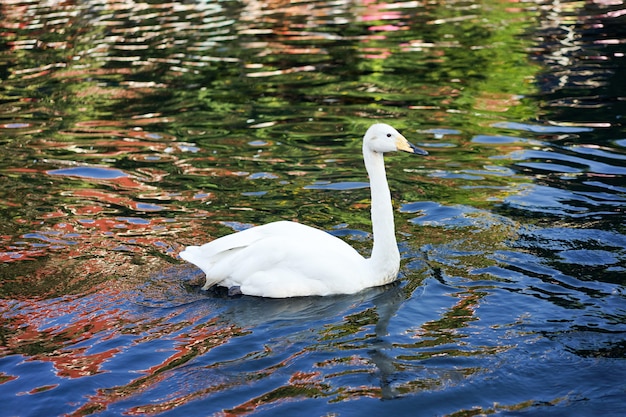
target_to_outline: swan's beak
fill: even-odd
[[[422,149],[417,147],[411,143],[403,136],[399,135],[396,139],[396,149],[406,152],[424,156],[429,154],[428,152]]]

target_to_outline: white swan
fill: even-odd
[[[397,277],[401,257],[396,242],[392,203],[384,166],[383,153],[399,150],[419,155],[427,155],[427,152],[412,145],[397,130],[386,124],[374,124],[367,131],[363,139],[363,157],[370,181],[371,197],[371,213],[374,245],[370,258],[365,258],[344,241],[321,230],[291,221],[279,221],[255,227],[225,236],[201,246],[190,246],[180,253],[181,258],[198,266],[206,275],[206,282],[202,289],[208,289],[214,285],[230,288],[232,293],[275,298],[303,296],[321,296],[335,294],[352,294],[369,287],[380,286],[394,281]]]

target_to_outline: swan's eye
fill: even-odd
[[[387,136],[389,138],[393,135],[391,133],[387,133],[386,137]]]

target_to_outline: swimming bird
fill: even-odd
[[[386,124],[376,123],[367,130],[363,138],[363,158],[370,182],[371,200],[371,217],[373,233],[373,249],[369,258],[365,258],[346,242],[322,230],[292,221],[278,221],[254,227],[225,236],[200,246],[189,246],[179,254],[181,258],[199,267],[206,275],[205,291],[215,285],[229,288],[229,294],[241,294],[264,297],[279,298],[356,293],[366,288],[389,284],[397,279],[400,262],[400,256],[396,240],[392,202],[384,165],[383,154],[388,152],[402,151],[418,155],[428,155],[426,151],[414,146],[394,128]]]

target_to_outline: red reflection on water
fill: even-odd
[[[40,387],[39,387],[28,392],[28,394],[32,394],[31,395],[47,391],[58,387],[61,384],[50,384],[52,385],[48,385]]]
[[[189,228],[189,221],[180,222],[170,217],[155,217],[155,213],[185,212],[183,202],[205,200],[211,196],[207,193],[199,194],[194,190],[172,193],[162,191],[146,182],[161,182],[169,173],[149,167],[138,167],[135,174],[110,178],[99,178],[71,177],[74,172],[78,175],[87,175],[91,172],[105,172],[106,168],[96,165],[93,170],[67,169],[59,171],[60,175],[50,176],[59,181],[66,181],[50,199],[54,206],[49,212],[39,214],[38,219],[29,223],[18,217],[14,222],[32,226],[30,230],[18,236],[0,235],[0,262],[13,262],[37,259],[54,252],[56,256],[63,253],[68,257],[89,257],[103,249],[139,253],[156,250],[172,255],[177,252],[178,244],[169,242],[164,236],[173,235],[176,231]],[[93,142],[111,150],[98,155],[103,156],[152,148],[163,153],[169,148],[167,143],[152,142],[130,139],[110,142],[105,140]],[[27,175],[43,176],[43,169],[27,168],[10,168],[6,171]],[[61,146],[70,148],[74,145],[41,140],[38,144],[44,153],[47,147]],[[155,135],[143,131],[135,133],[158,139]],[[21,206],[16,202],[6,201],[5,205]],[[70,186],[74,189],[61,191]],[[133,216],[139,217],[132,221]]]
[[[56,375],[60,377],[71,378],[79,378],[92,375],[103,372],[101,369],[103,364],[122,350],[118,349],[112,349],[102,352],[90,355],[84,353],[89,349],[85,348],[73,349],[65,351],[55,352],[51,355],[43,357],[34,356],[31,360],[39,360],[52,362],[56,371]]]
[[[391,51],[387,50],[389,49],[380,48],[367,47],[360,50],[364,53],[363,57],[370,59],[384,59],[392,55]]]
[[[319,372],[310,372],[296,371],[290,378],[286,384],[247,401],[231,409],[222,411],[221,415],[228,417],[232,417],[252,414],[260,409],[265,407],[274,406],[278,403],[290,402],[308,398],[317,398],[335,396],[335,401],[342,401],[365,397],[380,399],[382,396],[382,391],[380,387],[368,386],[347,386],[333,387],[330,379]]]
[[[404,24],[401,20],[407,17],[402,12],[395,10],[389,10],[389,4],[385,3],[378,3],[377,1],[369,0],[362,0],[361,4],[366,7],[360,15],[359,19],[363,22],[398,21],[395,24],[389,23],[378,25],[369,26],[369,30],[374,32],[381,31],[391,31],[404,30]]]
[[[369,29],[371,31],[375,31],[373,32],[380,31],[385,31],[387,32],[392,31],[405,30],[409,28],[404,28],[399,26],[387,24],[388,25],[384,25],[370,26]]]
[[[192,318],[197,322],[177,321],[175,315],[163,318],[154,318],[130,313],[121,307],[129,298],[124,288],[108,285],[95,294],[61,298],[50,301],[38,301],[30,299],[18,302],[0,300],[4,321],[3,343],[0,349],[1,356],[22,355],[29,362],[39,361],[51,363],[57,378],[70,379],[89,377],[108,372],[106,364],[113,362],[128,363],[126,356],[132,354],[133,347],[155,339],[170,340],[173,352],[160,363],[142,371],[143,375],[120,387],[100,390],[90,398],[74,398],[76,404],[87,403],[69,415],[84,415],[85,410],[103,410],[113,402],[139,394],[167,378],[167,371],[180,365],[228,341],[232,336],[241,334],[241,330],[233,326],[217,326],[217,318],[204,324],[202,316]],[[30,386],[28,393],[33,394],[53,389],[62,384],[50,382],[50,377],[42,378],[42,386],[34,386],[39,381],[31,379],[24,382]],[[2,373],[0,377],[0,383],[7,383],[19,377]],[[183,334],[175,335],[185,326],[191,329]],[[129,369],[125,376],[131,376],[136,370]],[[174,408],[174,404],[163,409]],[[109,348],[99,350],[103,345]]]
[[[20,302],[19,307],[3,305],[2,310],[6,312],[20,311],[16,314],[7,314],[5,325],[6,334],[3,355],[20,354],[26,356],[28,361],[40,361],[52,363],[57,377],[64,378],[79,378],[104,372],[102,368],[107,361],[121,351],[118,347],[99,352],[89,353],[94,342],[113,338],[117,332],[113,329],[120,329],[128,321],[121,310],[105,308],[114,300],[120,298],[120,293],[112,292],[98,294],[83,302],[78,298],[74,300],[60,299],[50,303],[33,300],[24,300]],[[79,347],[72,346],[93,340],[91,344]]]
[[[81,211],[91,210],[95,213],[99,212],[107,208],[104,204],[115,206],[127,207],[137,211],[137,206],[139,203],[131,198],[127,197],[111,192],[95,189],[84,189],[82,190],[70,191],[65,193],[66,195],[76,197],[78,202],[83,199],[87,201],[94,201],[98,203],[94,205],[69,207],[74,214],[80,214]]]
[[[170,376],[169,371],[178,367],[208,352],[212,349],[228,342],[233,337],[243,335],[242,329],[234,325],[224,326],[218,325],[218,319],[214,318],[208,322],[195,325],[190,332],[176,336],[172,339],[175,343],[173,349],[174,353],[158,364],[143,371],[144,375],[131,381],[125,385],[107,389],[98,390],[97,394],[90,397],[88,402],[69,416],[83,416],[85,411],[106,410],[110,405],[133,396],[139,395],[165,380]],[[180,391],[181,395],[172,400],[165,401],[160,403],[132,407],[125,412],[131,415],[138,415],[153,414],[170,410],[206,394],[204,389],[190,393],[183,386]],[[164,333],[154,334],[160,338],[167,337],[167,333],[178,330],[178,325],[164,329]],[[207,381],[207,385],[211,385],[211,381]]]

